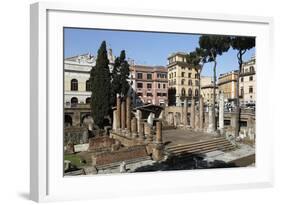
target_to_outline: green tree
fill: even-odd
[[[240,129],[239,123],[240,119],[240,111],[239,92],[239,82],[240,74],[242,70],[243,62],[243,55],[247,52],[245,51],[252,49],[254,46],[255,48],[255,38],[253,37],[241,37],[237,36],[231,38],[231,45],[234,50],[237,50],[237,57],[238,61],[239,69],[237,77],[236,88],[236,97],[237,95],[236,102],[236,118],[235,133],[235,137],[238,137]]]
[[[120,86],[121,88],[120,93],[122,97],[127,96],[128,91],[130,87],[128,80],[129,80],[130,71],[128,62],[126,61],[126,57],[125,50],[122,50],[120,54]]]
[[[103,41],[98,51],[97,60],[96,59],[96,64],[92,69],[90,73],[90,79],[92,95],[91,96],[91,106],[92,116],[94,120],[95,124],[99,126],[99,128],[103,128],[104,124],[104,117],[108,115],[109,114],[110,106],[110,80],[109,61],[107,56],[106,43],[107,42]]]
[[[126,57],[125,50],[122,50],[120,54],[120,56],[115,59],[114,65],[111,76],[111,98],[110,103],[111,101],[111,106],[114,106],[116,103],[116,96],[118,93],[121,97],[125,97],[127,94],[130,87],[128,80],[129,80],[129,73],[130,75],[129,65],[126,59]]]
[[[228,51],[230,47],[230,37],[225,36],[211,35],[202,35],[199,39],[199,43],[200,47],[206,51],[206,62],[212,62],[214,63],[213,70],[213,100],[212,104],[213,116],[213,126],[212,130],[216,132],[217,127],[216,126],[215,107],[216,97],[216,72],[217,60],[217,56],[222,55],[223,53]]]
[[[171,88],[168,89],[168,106],[172,106],[176,105],[176,88],[171,87]]]

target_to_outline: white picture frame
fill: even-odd
[[[63,151],[62,147],[63,121],[63,76],[63,42],[62,27],[76,27],[155,31],[195,33],[241,35],[256,36],[257,53],[256,51],[257,67],[272,67],[273,33],[273,19],[268,17],[260,17],[175,11],[146,10],[118,8],[97,8],[94,4],[54,3],[39,2],[31,5],[30,26],[30,63],[31,67],[30,102],[31,117],[30,138],[30,198],[38,202],[43,201],[102,198],[106,197],[159,194],[180,192],[230,189],[273,186],[273,134],[270,130],[272,115],[265,110],[272,104],[268,99],[268,90],[271,85],[269,81],[271,74],[264,69],[258,69],[257,76],[257,101],[256,124],[257,128],[256,163],[255,168],[237,168],[204,170],[161,172],[147,173],[106,175],[77,177],[73,178],[63,177]],[[268,82],[268,86],[261,86]]]

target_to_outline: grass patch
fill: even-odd
[[[80,162],[83,161],[80,156],[79,156],[75,154],[64,154],[64,160],[68,160],[72,162],[70,163],[74,165],[77,167],[81,167],[85,165],[86,164]]]

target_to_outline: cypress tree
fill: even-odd
[[[110,106],[110,79],[109,62],[107,54],[106,46],[106,42],[104,41],[103,41],[98,51],[97,60],[96,59],[96,64],[92,69],[90,73],[90,79],[92,95],[91,96],[91,106],[92,116],[94,120],[95,124],[99,126],[99,128],[103,128],[104,124],[104,117],[108,115],[109,114]]]
[[[125,60],[126,58],[125,50],[122,50],[120,54],[120,90],[121,88],[120,92],[121,96],[126,96],[128,92],[130,86],[128,82],[130,72],[129,67],[129,65],[127,61]]]

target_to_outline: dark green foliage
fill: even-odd
[[[97,60],[96,59],[96,64],[92,69],[90,74],[91,92],[92,90],[91,103],[92,116],[96,125],[97,125],[101,128],[103,128],[104,124],[104,117],[108,115],[109,113],[110,107],[109,102],[110,104],[110,80],[109,61],[107,56],[106,43],[107,42],[103,41],[98,51]]]
[[[236,36],[238,37],[232,37],[231,40],[231,45],[233,49],[238,51],[237,55],[239,66],[239,70],[241,71],[243,60],[243,56],[247,50],[249,50],[254,47],[255,47],[255,38],[253,37],[242,37]]]
[[[174,87],[168,89],[168,106],[172,106],[176,105],[176,88],[172,88]]]
[[[224,54],[223,53],[228,51],[230,47],[230,37],[226,36],[210,35],[202,35],[199,40],[199,42],[200,48],[204,49],[206,52],[206,61],[209,62],[215,61],[217,56],[220,55]]]
[[[129,83],[128,82],[130,72],[128,63],[126,60],[126,55],[124,50],[122,50],[120,54],[120,56],[115,59],[114,66],[111,77],[112,77],[111,84],[111,106],[114,106],[116,103],[116,95],[118,94],[123,97],[125,97],[127,94],[130,87]]]

